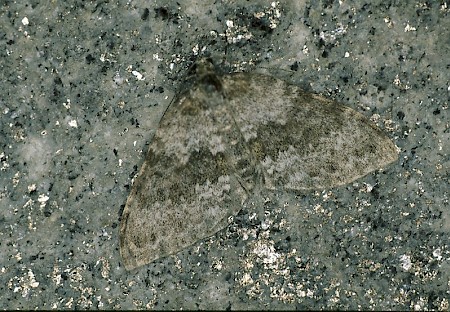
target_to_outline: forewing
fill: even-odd
[[[165,114],[150,146],[147,156],[138,176],[135,181],[123,212],[120,230],[120,252],[127,270],[152,262],[157,259],[177,252],[203,238],[210,236],[227,225],[229,217],[235,215],[242,207],[242,202],[246,199],[248,190],[252,188],[252,171],[253,166],[249,166],[249,152],[243,145],[242,137],[228,111],[223,105],[223,99],[220,91],[205,95],[201,87],[195,87],[190,92],[174,101]]]
[[[227,96],[235,116],[236,122],[249,148],[261,167],[266,187],[271,188],[282,187],[290,189],[298,189],[328,188],[348,183],[373,171],[383,167],[397,159],[396,147],[387,136],[362,115],[354,110],[332,101],[327,100],[317,95],[305,92],[298,87],[272,77],[263,75],[242,73],[223,77],[224,92]]]

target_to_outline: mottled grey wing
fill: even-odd
[[[249,190],[253,187],[253,165],[249,165],[250,159],[248,151],[243,144],[242,137],[229,113],[229,108],[223,106],[222,93],[215,91],[206,96],[201,87],[194,87],[188,94],[173,102],[164,116],[149,148],[148,154],[130,193],[123,212],[120,229],[120,252],[126,269],[130,270],[181,250],[199,240],[212,235],[227,225],[229,217],[234,215],[240,210]]]
[[[328,188],[348,183],[373,171],[383,167],[397,159],[396,147],[391,140],[361,114],[347,107],[313,94],[305,92],[298,87],[272,77],[263,75],[242,73],[223,77],[223,87],[232,108],[236,122],[244,137],[246,142],[262,169],[266,187],[271,188],[281,187],[296,189]]]

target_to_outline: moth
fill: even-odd
[[[133,185],[122,214],[120,229],[120,253],[126,269],[130,270],[175,253],[213,234],[229,225],[229,218],[237,214],[248,199],[259,194],[255,190],[280,188],[295,190],[325,189],[349,183],[389,164],[397,159],[397,150],[392,141],[363,115],[350,108],[312,93],[306,92],[297,86],[267,75],[251,73],[216,74],[213,66],[205,61],[199,64],[199,72],[197,82],[175,99],[165,112],[148,150],[145,160]]]

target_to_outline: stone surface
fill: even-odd
[[[1,307],[9,309],[73,308],[237,309],[241,308],[302,309],[448,309],[450,216],[448,200],[449,180],[449,137],[448,108],[450,75],[448,64],[449,3],[437,2],[292,1],[272,4],[265,1],[187,2],[160,1],[156,4],[140,0],[129,2],[23,1],[2,3],[0,13],[0,76],[3,80],[0,95],[0,242]],[[246,206],[226,229],[176,254],[128,273],[123,267],[119,254],[119,221],[134,176],[138,171],[161,117],[196,59],[208,55],[225,71],[264,72],[351,107],[372,120],[387,133],[400,150],[398,163],[347,185],[322,191],[290,193],[272,189]]]

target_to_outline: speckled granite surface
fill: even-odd
[[[431,2],[341,1],[313,1],[263,2],[229,1],[221,3],[188,1],[180,6],[171,1],[108,1],[104,2],[4,1],[0,7],[0,74],[2,81],[0,100],[0,309],[68,308],[115,309],[151,308],[230,309],[256,308],[285,309],[449,309],[450,294],[449,119],[448,106],[450,90],[450,3],[446,1]],[[163,111],[180,88],[192,61],[207,54],[223,65],[224,70],[265,71],[342,102],[365,114],[386,131],[400,149],[399,161],[346,187],[308,193],[270,192],[259,202],[247,205],[227,229],[177,254],[130,272],[124,270],[118,251],[118,223],[133,177],[142,163],[146,149]]]

